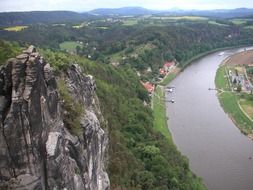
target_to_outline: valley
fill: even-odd
[[[2,89],[0,93],[1,98],[13,97],[15,89],[6,91],[5,85],[13,86],[11,80],[19,84],[20,102],[24,103],[23,109],[26,110],[26,103],[23,96],[28,89],[26,82],[32,72],[35,86],[31,88],[36,101],[28,105],[41,111],[42,116],[46,115],[51,120],[32,123],[30,116],[34,112],[25,112],[25,129],[16,135],[22,136],[26,152],[15,153],[12,149],[13,157],[22,155],[24,163],[19,165],[9,158],[7,159],[14,172],[7,172],[2,163],[7,163],[6,159],[0,159],[0,189],[9,187],[12,179],[17,179],[20,173],[14,175],[15,171],[27,171],[31,164],[36,163],[27,156],[35,150],[43,155],[43,163],[35,159],[44,169],[46,173],[32,172],[28,173],[37,179],[44,179],[37,183],[43,185],[71,188],[75,186],[67,181],[79,180],[77,185],[88,183],[86,189],[102,189],[157,190],[178,189],[182,190],[227,189],[251,189],[252,162],[248,158],[253,156],[251,151],[252,141],[240,132],[236,127],[237,125],[245,135],[252,136],[252,92],[247,85],[241,86],[235,82],[232,87],[233,79],[243,75],[245,81],[252,82],[252,52],[240,48],[241,53],[237,54],[240,47],[247,47],[253,45],[252,19],[253,11],[249,9],[214,11],[194,11],[190,14],[186,11],[167,12],[150,10],[139,8],[123,8],[121,9],[99,9],[83,13],[67,11],[51,11],[15,12],[0,13],[0,73]],[[47,172],[54,174],[47,163],[56,163],[65,150],[69,151],[64,160],[76,161],[70,165],[72,177],[66,178],[66,167],[60,169],[61,184],[47,176]],[[59,140],[60,144],[59,153],[53,159],[42,151],[48,138],[56,148]],[[4,102],[0,102],[2,120],[1,127],[19,126],[23,118],[13,124],[6,125],[6,114],[13,106],[6,110]],[[19,59],[21,52],[25,54],[30,44],[37,48],[30,54],[28,60],[15,63],[12,58]],[[50,111],[43,112],[44,101],[49,101],[48,106],[57,105],[57,120],[53,120],[54,116]],[[48,64],[50,64],[50,75],[56,80],[52,84],[47,80]],[[38,147],[28,144],[37,138],[41,143]],[[40,128],[33,134],[33,128],[43,124],[47,128]],[[86,158],[95,161],[93,165],[95,173],[91,170],[92,161],[83,162]],[[218,68],[219,63],[234,54],[229,60]],[[53,89],[55,99],[50,99],[50,94],[44,95]],[[46,87],[42,91],[38,90],[39,85],[38,81]],[[9,77],[20,72],[20,79]],[[176,87],[169,92],[166,85]],[[36,93],[42,93],[43,98],[38,99]],[[5,147],[5,140],[1,140],[0,146]],[[247,62],[247,66],[241,66],[240,61]],[[101,184],[95,176],[100,176],[102,180]],[[10,68],[17,68],[17,71],[10,72]],[[29,70],[35,64],[37,69]],[[50,152],[51,148],[44,150]],[[52,121],[57,123],[56,127]],[[216,70],[216,79],[214,84]]]

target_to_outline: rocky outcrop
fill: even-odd
[[[103,122],[103,118],[99,108],[99,104],[95,92],[96,86],[92,77],[83,75],[81,69],[78,65],[73,65],[57,79],[63,80],[66,87],[74,102],[79,104],[82,108],[79,124],[80,132],[76,134],[71,133],[64,122],[64,101],[59,94],[57,86],[57,81],[49,64],[40,55],[32,45],[20,55],[13,59],[8,60],[7,64],[0,68],[0,148],[0,189],[32,189],[77,190],[81,189],[94,190],[98,189],[100,190],[109,189],[109,180],[105,170],[106,162],[106,154],[108,139],[105,130],[100,127]]]

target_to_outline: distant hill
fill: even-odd
[[[242,8],[234,9],[227,9],[207,10],[182,10],[177,8],[173,8],[168,10],[161,11],[157,10],[151,10],[140,7],[124,7],[122,8],[117,8],[113,9],[109,8],[105,9],[96,9],[89,12],[90,14],[99,15],[117,15],[121,16],[132,15],[140,15],[155,14],[176,15],[186,15],[205,16],[212,17],[225,18],[240,17],[244,17],[253,14],[253,9]]]
[[[123,7],[121,8],[112,8],[96,9],[89,12],[90,14],[101,15],[144,15],[158,13],[162,12],[160,11],[151,10],[140,7]]]
[[[42,11],[20,12],[8,12],[0,13],[0,27],[6,26],[21,25],[26,25],[38,23],[55,23],[70,22],[81,21],[85,19],[94,17],[99,16],[126,16],[131,15],[133,16],[154,14],[159,15],[169,15],[180,16],[184,15],[203,16],[219,18],[247,17],[248,16],[253,15],[253,9],[242,8],[234,9],[228,9],[206,10],[183,10],[175,8],[169,10],[163,11],[155,10],[151,10],[140,7],[125,7],[121,8],[109,9],[110,8],[103,9],[96,9],[88,12],[82,13],[73,12],[69,11]]]
[[[191,14],[199,16],[204,16],[220,18],[226,18],[243,17],[248,16],[253,14],[253,9],[243,8],[238,8],[236,9],[225,9],[207,10],[198,10],[186,11],[183,13],[190,14]]]
[[[0,26],[24,25],[26,25],[38,23],[52,23],[74,21],[79,21],[90,16],[88,13],[82,13],[82,14],[74,12],[68,11],[33,11],[29,12],[12,12],[0,13]]]

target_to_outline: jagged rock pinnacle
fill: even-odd
[[[79,123],[81,131],[80,135],[71,133],[64,122],[64,108],[57,86],[57,80],[51,67],[36,50],[35,46],[31,46],[16,58],[9,59],[6,64],[0,67],[0,136],[0,189],[68,189],[79,190],[83,189],[92,190],[100,190],[109,189],[109,181],[108,176],[105,170],[105,157],[108,141],[106,133],[100,126],[101,119],[97,118],[102,118],[95,92],[96,87],[94,81],[91,77],[83,75],[81,69],[78,65],[71,67],[61,74],[60,80],[64,80],[69,93],[73,100],[77,102],[83,107]]]

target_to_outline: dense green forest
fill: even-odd
[[[68,22],[81,21],[83,20],[92,17],[92,15],[88,15],[87,13],[83,13],[81,14],[76,12],[66,11],[32,11],[30,12],[4,12],[0,13],[0,26],[4,26],[23,25],[41,23],[47,23]]]
[[[30,25],[29,27],[18,32],[13,32],[4,30],[0,30],[0,38],[10,41],[18,41],[21,45],[32,44],[44,48],[49,48],[53,50],[57,50],[68,51],[62,48],[63,43],[76,44],[71,48],[75,50],[71,52],[80,55],[100,63],[110,63],[116,65],[129,65],[139,71],[144,79],[149,79],[157,76],[158,70],[165,61],[174,60],[180,63],[181,67],[185,66],[186,61],[199,54],[205,52],[218,48],[245,45],[249,45],[253,43],[253,36],[252,29],[248,29],[250,20],[240,26],[236,20],[211,19],[204,17],[175,17],[154,17],[149,18],[137,17],[128,19],[116,18],[99,18],[79,23],[67,23],[55,25],[41,24]],[[147,72],[147,68],[151,68],[151,72]]]

